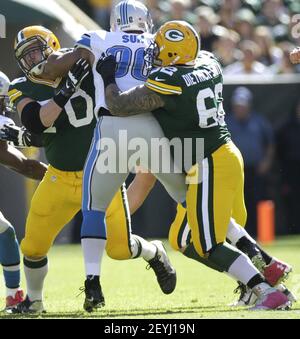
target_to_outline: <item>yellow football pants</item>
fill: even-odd
[[[26,221],[25,236],[21,243],[21,250],[24,256],[31,257],[42,257],[46,256],[56,237],[62,229],[81,209],[82,181],[82,172],[68,172],[57,170],[50,165],[43,179],[39,185],[32,199],[29,213]],[[131,228],[127,218],[125,205],[126,193],[126,189],[122,188],[116,194],[108,208],[106,215],[107,235],[107,242],[106,249],[108,255],[115,259],[127,259],[131,258],[130,242]]]
[[[203,160],[201,164],[194,165],[190,172],[190,176],[193,176],[194,181],[189,184],[187,195],[187,213],[188,223],[191,229],[193,242],[196,250],[199,255],[204,256],[216,245],[222,243],[226,240],[227,231],[230,218],[232,217],[241,225],[245,225],[247,215],[244,200],[244,185],[243,160],[240,152],[232,141],[222,146],[211,155]]]

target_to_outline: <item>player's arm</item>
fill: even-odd
[[[144,173],[138,172],[130,185],[127,190],[127,194],[130,212],[132,216],[137,210],[138,210],[145,200],[154,186],[156,179],[152,173]]]
[[[78,48],[72,50],[65,53],[57,52],[51,54],[47,60],[44,67],[43,71],[42,76],[47,79],[55,79],[66,76],[71,68],[79,59],[83,59],[87,60],[90,65],[93,65],[94,60],[94,56],[92,52],[85,48]]]
[[[15,148],[4,141],[0,141],[0,163],[5,166],[29,178],[37,180],[42,180],[47,169],[47,167],[44,163],[34,160],[26,158],[20,151]]]
[[[31,133],[40,134],[45,130],[53,125],[56,120],[59,116],[67,102],[79,87],[81,82],[89,73],[89,67],[88,62],[84,59],[79,59],[72,67],[61,89],[49,102],[43,105],[27,97],[22,97],[17,103],[13,101],[15,94],[13,94],[10,98],[12,104],[16,104],[17,110],[21,118],[22,123]]]
[[[294,49],[290,54],[290,60],[292,64],[296,64],[300,63],[300,47],[298,47]]]
[[[163,98],[156,93],[149,89],[144,85],[136,87],[122,93],[116,84],[111,84],[106,87],[105,94],[106,103],[109,110],[112,115],[121,116],[127,116],[139,114],[149,112],[164,106],[164,102]]]

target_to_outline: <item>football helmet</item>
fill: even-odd
[[[160,27],[154,38],[154,47],[152,47],[153,58],[152,62],[154,66],[163,67],[177,65],[194,65],[200,50],[200,37],[192,26],[188,23],[184,21],[169,21]]]
[[[8,91],[10,83],[10,81],[8,77],[2,72],[0,70],[0,114],[6,113],[4,112],[7,111],[9,107]]]
[[[152,18],[148,10],[145,5],[138,1],[132,0],[125,0],[117,4],[111,13],[110,20],[111,31],[138,31],[151,33],[153,26]]]
[[[26,76],[30,76],[34,77],[40,75],[43,71],[44,65],[46,61],[50,54],[60,49],[60,44],[57,38],[54,33],[47,29],[42,26],[28,26],[23,29],[18,33],[14,43],[14,49],[16,58],[20,67]],[[27,54],[39,50],[41,53],[41,59],[37,62],[29,64],[26,58]]]

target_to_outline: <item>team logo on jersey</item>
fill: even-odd
[[[184,33],[178,30],[172,29],[167,31],[166,31],[165,35],[166,39],[170,41],[177,42],[182,41],[184,38]]]

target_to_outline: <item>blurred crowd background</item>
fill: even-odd
[[[289,54],[295,46],[300,46],[300,0],[141,0],[150,10],[154,24],[154,32],[162,24],[169,20],[185,20],[192,24],[200,34],[202,49],[213,52],[220,59],[224,72],[224,105],[227,116],[227,122],[233,139],[243,154],[245,166],[245,197],[248,213],[247,230],[255,237],[257,233],[257,206],[260,201],[270,200],[274,202],[275,212],[276,234],[300,234],[300,84],[300,65],[294,67],[289,60]],[[82,22],[84,31],[96,28],[85,20],[83,13],[76,13],[70,10],[67,0],[45,0],[38,3],[33,0],[26,0],[27,8],[14,0],[1,0],[0,13],[4,14],[7,20],[7,39],[1,39],[0,69],[6,72],[11,79],[20,75],[17,65],[13,61],[13,40],[20,29],[28,25],[38,24],[47,27],[56,33],[64,47],[72,47],[77,36],[76,29],[76,22]],[[145,237],[167,237],[168,228],[175,215],[176,205],[158,183],[143,206],[133,217],[133,230]],[[0,196],[6,195],[6,199],[0,199],[0,209],[19,227],[18,234],[22,234],[26,212],[34,187],[32,183],[26,183],[26,202],[20,189],[23,178],[0,168]],[[118,0],[71,0],[104,29],[109,30],[109,21],[111,10]],[[79,241],[80,217],[75,220],[74,234],[70,239]],[[15,212],[13,202],[17,193],[20,198],[18,204],[25,204]],[[64,7],[65,11],[53,5],[54,2]],[[11,196],[7,197],[7,192],[12,192]]]
[[[289,52],[293,49],[295,44],[300,46],[300,40],[292,37],[293,16],[300,13],[300,0],[144,0],[143,3],[149,8],[152,15],[155,31],[162,24],[169,20],[185,20],[192,24],[201,35],[201,47],[216,54],[224,67],[224,74],[282,74],[300,72],[300,67],[291,65],[288,58]],[[105,29],[109,31],[109,20],[111,7],[120,1],[108,0],[72,0],[76,4]]]

